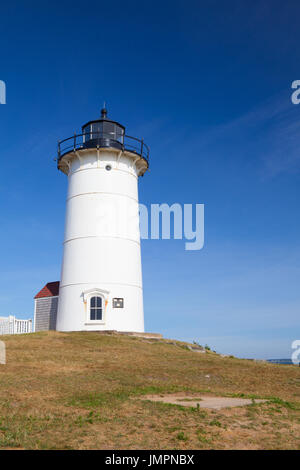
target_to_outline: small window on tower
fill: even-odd
[[[92,297],[90,301],[90,320],[102,320],[102,297]]]

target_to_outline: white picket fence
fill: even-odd
[[[17,334],[31,333],[32,331],[32,321],[31,319],[27,320],[17,319],[13,316],[11,314],[8,318],[0,317],[0,335]]]

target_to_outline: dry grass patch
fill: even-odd
[[[214,353],[198,354],[187,349],[184,343],[169,344],[164,341],[146,341],[140,338],[92,333],[70,333],[46,332],[27,335],[3,337],[7,347],[7,364],[0,366],[0,448],[53,449],[100,449],[171,449],[208,448],[299,449],[300,433],[300,368],[289,366],[280,366],[230,358],[222,358]],[[268,403],[252,404],[246,407],[217,410],[207,410],[173,404],[136,400],[140,396],[179,393],[196,397],[212,395],[247,398],[268,398]]]

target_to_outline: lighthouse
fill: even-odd
[[[57,164],[60,171],[68,176],[68,185],[62,267],[59,293],[56,329],[60,331],[87,331],[110,330],[133,332],[144,332],[143,293],[139,220],[138,180],[149,168],[149,149],[143,140],[127,135],[123,125],[108,118],[105,105],[100,118],[84,124],[80,133],[59,142]]]

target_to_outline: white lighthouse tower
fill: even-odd
[[[138,188],[138,180],[148,169],[149,149],[143,141],[126,135],[124,126],[107,118],[107,112],[104,106],[101,112],[101,118],[87,123],[82,128],[82,133],[59,142],[58,151],[58,169],[68,176],[68,186],[64,246],[56,329],[60,331],[79,331],[110,330],[144,332],[144,324],[142,278],[139,221]]]

